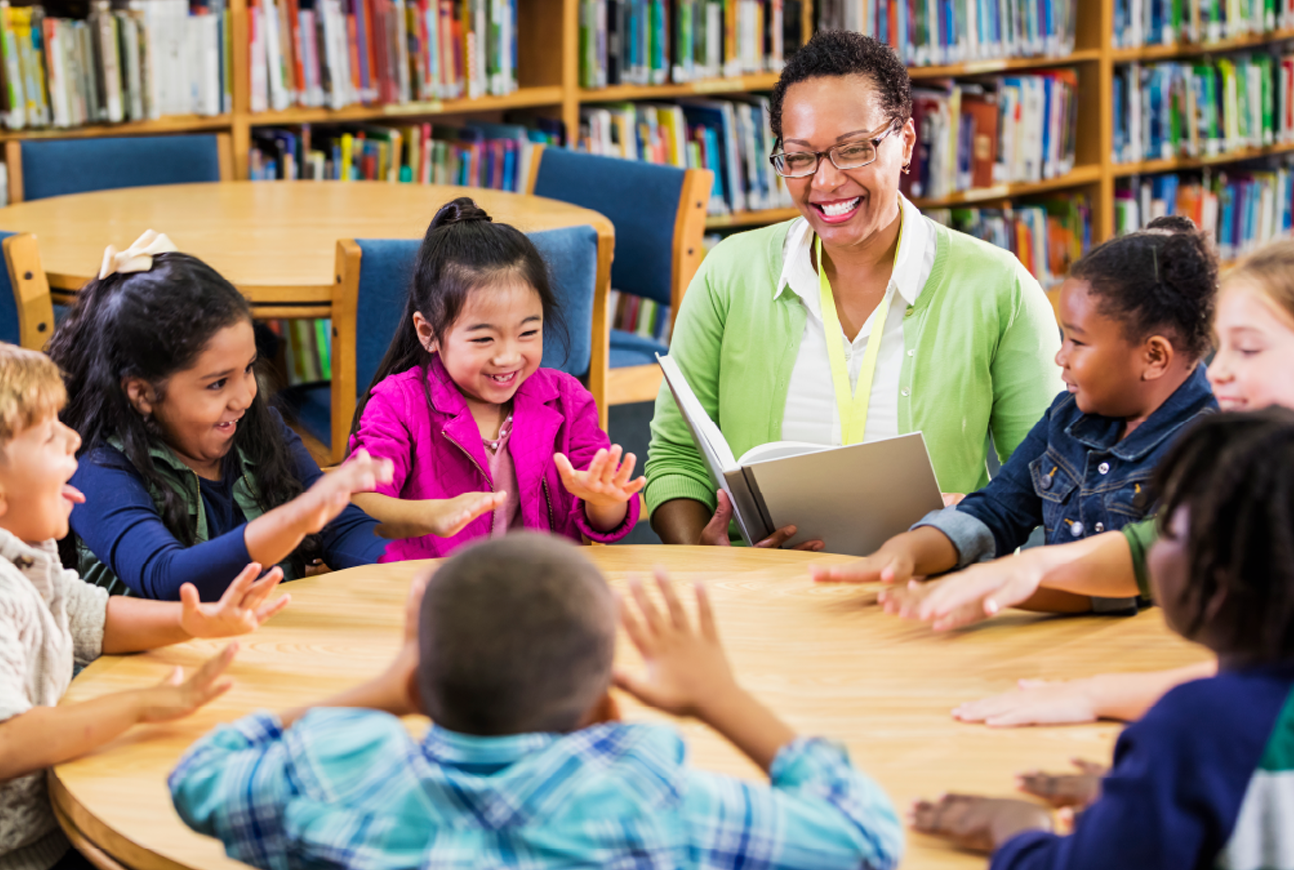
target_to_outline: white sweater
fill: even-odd
[[[104,589],[82,582],[75,571],[63,570],[54,540],[31,546],[0,528],[0,722],[23,713],[35,706],[56,706],[72,679],[74,663],[85,664],[101,654],[108,596]],[[46,787],[45,770],[0,783],[0,869],[48,870],[69,847],[54,817]]]

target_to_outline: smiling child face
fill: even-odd
[[[1294,321],[1257,289],[1243,283],[1232,283],[1227,286],[1219,300],[1215,324],[1217,351],[1206,372],[1222,410],[1255,410],[1274,405],[1294,408]]]
[[[1134,416],[1137,412],[1143,351],[1141,343],[1129,341],[1123,324],[1100,311],[1099,298],[1085,281],[1069,278],[1064,283],[1060,293],[1059,313],[1063,336],[1062,347],[1054,359],[1060,367],[1068,391],[1074,394],[1076,403],[1082,412],[1118,418]]]

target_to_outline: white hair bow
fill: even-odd
[[[104,252],[103,258],[98,277],[101,280],[115,273],[131,273],[151,270],[154,256],[167,252],[177,252],[178,248],[174,244],[167,236],[148,229],[125,250],[119,251],[112,245],[108,245]]]

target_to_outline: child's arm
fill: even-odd
[[[354,494],[352,502],[370,516],[381,523],[375,531],[384,538],[395,539],[415,538],[427,535],[450,537],[458,534],[473,520],[498,508],[506,501],[507,493],[470,492],[448,499],[406,500],[372,492]]]
[[[53,707],[35,706],[0,723],[0,781],[5,781],[75,759],[104,744],[138,723],[167,721],[184,717],[218,697],[231,687],[232,681],[219,679],[234,657],[238,645],[231,644],[203,665],[186,681],[179,667],[163,682],[150,688],[117,692],[84,702]]]
[[[1070,724],[1107,719],[1130,721],[1138,719],[1166,693],[1180,684],[1213,676],[1217,671],[1217,661],[1211,660],[1174,669],[1150,672],[1107,674],[1067,681],[1021,680],[1017,689],[996,696],[963,704],[953,710],[953,717],[965,722],[981,722],[994,727]]]
[[[583,503],[586,516],[591,526],[600,531],[611,531],[623,523],[629,509],[629,503],[646,484],[645,476],[630,480],[636,463],[636,456],[632,453],[624,454],[620,445],[611,445],[609,450],[602,448],[595,453],[587,469],[579,472],[564,454],[555,454],[554,461],[566,489]]]
[[[122,596],[109,596],[101,651],[107,655],[142,651],[199,637],[212,638],[233,636],[253,631],[289,603],[291,597],[286,594],[270,602],[269,597],[282,579],[282,570],[276,566],[260,579],[261,565],[253,563],[245,567],[216,603],[202,604],[195,585],[187,583],[180,588],[181,603],[165,602]]]
[[[958,552],[951,539],[942,531],[931,526],[922,526],[895,536],[887,541],[873,554],[857,561],[841,565],[810,565],[810,574],[816,582],[842,582],[859,583],[878,582],[904,584],[914,577],[938,574],[955,568],[958,562]]]

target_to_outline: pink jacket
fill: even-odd
[[[424,379],[421,367],[384,378],[373,390],[349,449],[365,448],[372,456],[392,459],[394,480],[374,491],[401,499],[445,499],[470,491],[492,491],[487,455],[476,423],[461,394],[435,355]],[[566,492],[552,458],[555,452],[566,453],[575,468],[586,469],[597,449],[610,446],[608,437],[599,427],[596,405],[590,393],[571,375],[541,367],[519,387],[513,402],[513,428],[508,444],[516,472],[523,527],[549,531],[579,541],[583,537],[602,543],[616,542],[630,532],[639,517],[639,496],[632,497],[625,521],[618,528],[602,533],[589,526],[582,501]],[[444,557],[466,542],[489,536],[494,519],[489,513],[476,519],[457,535],[448,539],[431,535],[391,542],[381,562]]]

